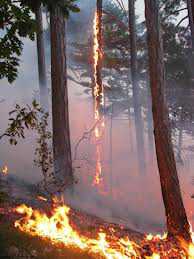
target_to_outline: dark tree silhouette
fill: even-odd
[[[189,221],[188,222],[182,198],[176,166],[171,138],[168,113],[164,94],[165,80],[164,73],[163,50],[163,46],[160,29],[160,22],[158,1],[152,0],[145,0],[145,10],[148,39],[149,62],[150,80],[150,84],[152,96],[152,104],[154,127],[154,132],[156,149],[159,172],[162,192],[166,214],[167,220],[168,235],[171,236],[181,238],[187,241],[191,241]]]
[[[52,107],[53,129],[53,138],[54,160],[55,171],[61,180],[65,181],[67,185],[71,183],[73,179],[73,175],[71,153],[70,134],[69,123],[68,100],[67,78],[66,63],[66,55],[65,51],[66,47],[65,40],[65,24],[64,15],[60,7],[57,5],[52,7],[50,13],[51,17],[50,21],[51,27],[51,66],[52,88]]]

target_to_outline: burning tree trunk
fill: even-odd
[[[164,76],[163,48],[162,44],[162,40],[160,32],[160,23],[158,7],[158,1],[154,0],[145,0],[145,8],[146,22],[148,37],[149,64],[150,74],[150,83],[152,98],[152,104],[154,127],[154,132],[156,149],[158,165],[160,177],[162,193],[166,212],[168,233],[171,236],[178,237],[191,242],[190,229],[182,199],[181,193],[174,155],[173,148],[171,140],[169,122],[168,112],[165,99],[164,90],[165,81]]]
[[[143,172],[145,169],[145,160],[144,147],[143,126],[143,122],[141,112],[141,108],[139,88],[137,73],[137,49],[136,32],[135,11],[135,1],[133,0],[129,0],[128,2],[129,16],[129,23],[130,43],[131,63],[131,76],[132,82],[133,96],[133,100],[135,119],[136,136],[137,150],[139,165],[140,169],[139,167],[140,172]]]
[[[94,32],[95,33],[94,38],[94,48],[97,48],[94,50],[95,54],[94,52],[95,58],[94,56],[95,62],[94,66],[95,68],[94,74],[95,72],[95,87],[94,96],[97,97],[101,98],[103,89],[102,88],[102,80],[101,76],[102,64],[102,0],[97,0],[97,10],[95,15]]]
[[[52,88],[52,106],[53,128],[53,137],[54,159],[54,165],[56,174],[67,184],[72,183],[73,178],[72,161],[71,155],[70,132],[69,123],[68,100],[67,77],[66,67],[65,38],[65,25],[64,16],[60,7],[56,6],[51,9],[51,66]]]
[[[38,65],[39,79],[40,97],[40,101],[41,105],[44,109],[48,111],[48,91],[47,87],[46,68],[45,56],[44,39],[43,29],[42,16],[42,9],[40,4],[35,7],[35,12],[37,27],[37,31],[36,35],[37,39],[37,47]]]

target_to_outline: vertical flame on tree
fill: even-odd
[[[104,90],[103,88],[101,76],[102,58],[102,45],[101,40],[102,42],[101,31],[101,16],[97,10],[95,13],[93,27],[94,40],[93,45],[94,66],[94,88],[93,93],[94,97],[102,102],[103,102],[103,94],[104,96],[103,90]]]
[[[95,116],[94,114],[96,126],[94,131],[95,135],[96,149],[96,166],[95,177],[93,183],[93,185],[100,185],[103,179],[102,174],[102,145],[101,143],[102,137],[104,130],[105,125],[104,120],[104,116],[101,115],[101,109],[104,105],[104,91],[101,77],[102,57],[102,45],[101,40],[102,42],[101,31],[101,21],[102,17],[101,13],[97,10],[95,13],[93,27],[94,40],[93,47],[94,69],[94,86],[93,90],[94,102],[94,110]]]

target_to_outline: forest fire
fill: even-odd
[[[94,101],[94,111],[95,115],[94,116],[96,124],[95,131],[94,129],[95,134],[96,148],[96,159],[97,157],[96,166],[96,170],[93,185],[99,185],[102,181],[102,165],[101,161],[102,153],[102,149],[100,141],[102,137],[105,125],[104,118],[101,114],[100,110],[103,105],[104,107],[104,92],[103,85],[101,79],[101,59],[102,57],[101,42],[98,41],[101,39],[100,33],[101,35],[100,26],[100,17],[99,17],[97,12],[95,13],[93,29],[94,39],[93,55],[94,63],[94,87],[93,91]]]
[[[123,238],[114,243],[108,242],[107,236],[105,232],[99,232],[97,238],[93,239],[79,234],[77,230],[73,229],[69,221],[69,216],[70,208],[64,205],[60,207],[55,208],[53,212],[51,218],[37,210],[34,210],[26,205],[22,205],[16,208],[16,212],[25,216],[19,220],[15,221],[15,227],[22,231],[27,233],[33,236],[38,236],[49,239],[54,243],[63,243],[65,246],[78,248],[82,250],[87,251],[93,254],[98,254],[106,258],[111,259],[140,258],[138,256],[138,252],[135,247],[138,246],[134,243],[129,241],[128,238]]]
[[[23,215],[23,217],[15,222],[15,227],[21,231],[33,236],[38,236],[51,241],[54,244],[63,244],[68,248],[76,248],[91,254],[98,258],[117,259],[141,258],[152,259],[168,258],[193,259],[194,257],[194,248],[193,244],[188,245],[188,248],[183,250],[179,247],[177,243],[169,242],[165,233],[163,236],[158,235],[154,236],[150,234],[145,237],[141,242],[130,241],[128,236],[120,238],[117,237],[116,230],[112,231],[111,236],[103,229],[96,233],[96,238],[91,238],[86,235],[80,234],[76,227],[71,225],[70,220],[70,215],[71,209],[65,205],[54,208],[50,216],[47,216],[46,214],[27,206],[23,204],[17,207],[15,211],[19,214]]]
[[[100,98],[104,95],[103,90],[103,86],[101,80],[100,69],[101,69],[100,67],[102,55],[101,45],[99,41],[100,28],[99,27],[99,17],[97,13],[97,11],[95,14],[93,28],[93,33],[94,37],[93,48],[94,68],[94,88],[93,93],[94,97],[98,99],[99,99],[99,97],[103,103],[103,98]],[[102,102],[101,104],[103,104]]]

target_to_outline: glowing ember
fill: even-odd
[[[148,234],[146,237],[146,239],[150,241],[153,240],[165,240],[167,237],[167,233],[165,233],[162,235],[158,234],[154,236],[152,234]]]
[[[48,201],[45,197],[41,196],[37,196],[37,199],[41,201],[46,201],[44,202]]]
[[[7,176],[8,174],[8,168],[9,167],[5,166],[1,169],[1,172],[3,176]]]
[[[146,259],[160,259],[160,255],[159,254],[155,254],[155,252],[153,255],[149,257],[147,256],[146,255]]]

